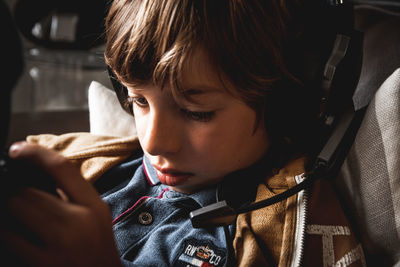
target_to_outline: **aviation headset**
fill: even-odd
[[[334,13],[335,19],[334,28],[328,30],[333,42],[329,47],[328,56],[324,54],[318,54],[315,41],[320,37],[313,32],[298,42],[299,54],[304,56],[301,64],[308,63],[306,67],[296,69],[306,69],[301,75],[306,85],[317,87],[321,93],[320,100],[319,121],[323,127],[325,139],[323,146],[319,148],[319,153],[315,153],[313,164],[302,182],[282,193],[261,201],[244,205],[238,208],[233,208],[226,199],[191,212],[190,216],[193,227],[222,226],[233,224],[238,214],[244,213],[265,207],[281,201],[311,186],[316,179],[335,177],[352,144],[364,114],[366,107],[359,110],[354,110],[352,98],[359,78],[362,56],[362,34],[354,29],[354,23],[353,4],[362,4],[385,8],[392,8],[397,11],[400,7],[400,3],[392,1],[325,0],[324,5]],[[110,69],[108,69],[113,86],[122,107],[126,109],[123,103],[127,96],[127,89],[119,83]],[[310,65],[308,58],[312,57],[313,61]]]

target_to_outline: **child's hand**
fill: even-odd
[[[39,242],[20,234],[3,229],[1,234],[3,240],[9,248],[15,252],[19,259],[33,266],[117,266],[121,265],[114,241],[110,214],[108,206],[102,201],[93,187],[82,178],[78,168],[58,153],[39,146],[23,142],[15,145],[10,149],[10,157],[17,159],[23,159],[33,162],[46,171],[52,176],[59,186],[61,199],[45,192],[31,188],[23,189],[20,194],[10,199],[9,206],[12,215],[30,231],[39,237]]]

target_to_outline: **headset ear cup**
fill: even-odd
[[[314,152],[315,146],[319,146],[320,130],[320,126],[317,119],[318,103],[318,98],[313,90],[298,82],[286,79],[276,83],[268,95],[266,102],[264,117],[265,119],[264,123],[270,139],[270,143],[274,145],[273,151],[280,160],[280,166],[293,154],[301,154]]]
[[[127,88],[120,83],[113,72],[109,66],[107,68],[112,85],[121,106],[128,114],[133,115],[132,105],[131,104],[128,100],[129,99],[128,95],[128,91]]]
[[[305,150],[317,154],[335,126],[335,118],[339,116],[348,108],[353,106],[352,98],[360,75],[361,67],[362,43],[362,34],[354,30],[354,11],[352,5],[342,4],[337,6],[323,5],[316,5],[311,1],[298,12],[294,12],[302,23],[300,28],[305,29],[288,41],[285,47],[285,60],[288,64],[288,69],[303,85],[285,85],[289,88],[292,87],[297,89],[286,90],[286,95],[285,110],[292,110],[293,116],[287,115],[286,120],[294,125],[293,130],[284,125],[277,125],[286,132],[297,132],[293,139],[293,144],[300,144],[304,140]],[[340,35],[350,40],[344,57],[338,61],[338,56],[335,52],[337,41]],[[325,71],[327,64],[331,62],[334,70],[328,87],[326,81]],[[289,97],[298,99],[297,103],[292,101]],[[304,120],[303,116],[310,116],[310,120]],[[298,109],[292,109],[291,105],[298,107]],[[316,25],[315,21],[321,22]],[[297,93],[302,91],[303,95]],[[339,53],[342,48],[339,46]]]
[[[354,31],[349,34],[350,38],[350,42],[347,49],[346,54],[342,60],[338,65],[336,69],[334,78],[331,85],[330,94],[328,94],[326,116],[336,116],[341,114],[346,109],[350,107],[354,109],[353,96],[360,77],[361,69],[363,45],[362,44],[363,36],[361,32]]]

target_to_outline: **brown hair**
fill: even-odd
[[[163,85],[169,82],[174,93],[181,93],[180,76],[194,49],[200,46],[204,49],[221,77],[227,78],[234,86],[234,94],[256,111],[259,117],[265,116],[265,125],[272,139],[281,140],[291,139],[298,143],[303,143],[302,137],[297,140],[293,130],[303,125],[305,120],[299,120],[300,113],[290,102],[306,100],[304,92],[300,90],[298,81],[288,70],[285,57],[285,45],[299,33],[288,29],[290,18],[288,10],[283,1],[275,0],[120,0],[114,0],[106,21],[106,33],[107,41],[105,53],[106,62],[120,81],[131,86],[151,81]],[[303,119],[310,116],[309,112],[301,115]]]
[[[260,97],[265,99],[265,92],[272,84],[283,76],[288,74],[282,58],[282,41],[285,37],[284,14],[283,8],[275,1],[236,0],[212,0],[204,1],[182,0],[178,1],[158,0],[115,0],[110,10],[106,23],[107,33],[107,43],[105,55],[106,61],[120,80],[128,84],[134,84],[151,81],[165,83],[174,81],[174,89],[179,89],[179,77],[186,60],[189,58],[195,47],[202,46],[220,72],[231,81],[239,92],[240,97],[253,107],[252,102],[259,102]]]

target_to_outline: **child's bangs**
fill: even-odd
[[[107,20],[107,42],[105,54],[106,61],[120,81],[126,85],[133,86],[149,83],[154,83],[163,87],[169,85],[174,94],[183,91],[181,84],[181,76],[185,65],[190,57],[194,43],[196,42],[199,29],[192,1],[147,1],[135,1],[128,5],[122,5],[117,0],[113,5]],[[133,21],[128,28],[126,21]]]
[[[194,63],[192,59],[192,55],[194,50],[191,42],[189,41],[185,43],[177,41],[160,59],[152,72],[152,82],[158,85],[162,88],[168,86],[172,93],[174,97],[181,95],[185,96],[185,88],[183,84],[183,77],[187,68]]]

